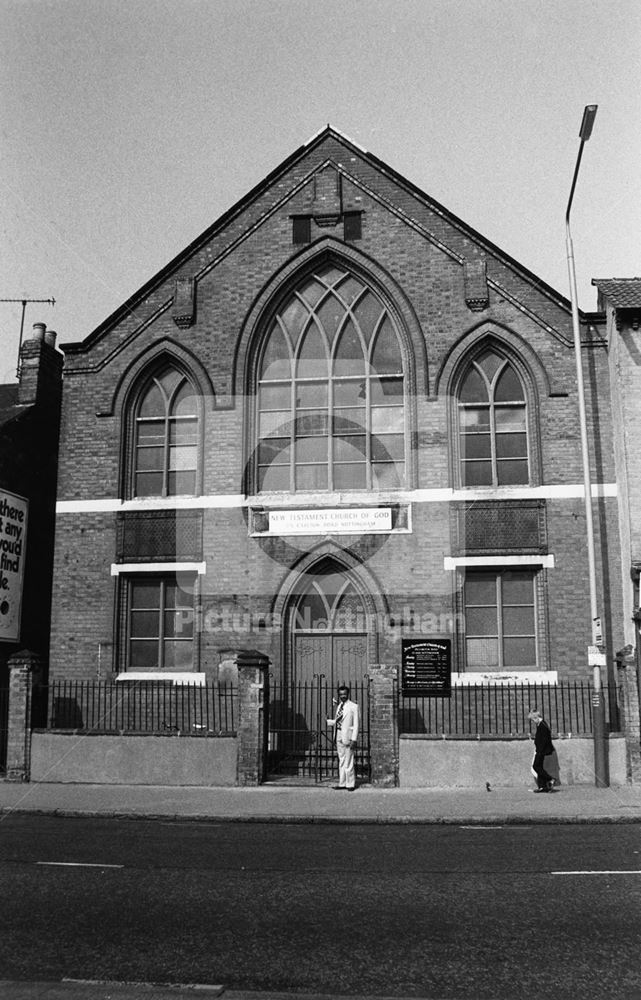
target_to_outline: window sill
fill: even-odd
[[[497,685],[517,684],[522,685],[528,684],[537,685],[546,684],[555,686],[558,682],[558,672],[554,670],[549,671],[533,670],[524,670],[499,671],[452,673],[452,686],[484,685],[488,684]]]
[[[158,671],[130,671],[119,673],[115,678],[115,682],[143,682],[170,683],[174,685],[182,685],[205,686],[206,676],[204,672],[172,671],[156,670]]]

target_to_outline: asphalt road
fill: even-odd
[[[634,825],[491,827],[417,826],[336,826],[170,822],[8,815],[0,823],[0,980],[58,980],[62,978],[177,983],[221,983],[232,989],[471,1000],[507,1000],[525,995],[558,1000],[641,999],[641,827]]]

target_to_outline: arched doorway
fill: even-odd
[[[368,649],[367,636],[367,617],[363,600],[349,576],[332,562],[327,560],[312,576],[292,607],[292,629],[291,634],[292,664],[291,675],[294,683],[308,683],[316,676],[322,676],[331,688],[336,688],[339,683],[360,684],[367,672]]]
[[[271,685],[268,769],[269,776],[316,782],[335,780],[336,758],[333,743],[333,731],[325,721],[335,713],[334,699],[339,684],[347,684],[360,709],[361,723],[357,754],[357,773],[361,781],[369,778],[369,691],[367,668],[372,641],[364,597],[349,573],[334,560],[327,558],[301,577],[295,593],[291,597],[285,618],[287,633],[285,645],[287,652],[284,673]]]

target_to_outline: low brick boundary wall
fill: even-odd
[[[527,739],[475,738],[444,739],[417,735],[402,735],[399,742],[399,787],[436,788],[484,788],[487,782],[492,787],[534,786],[534,779],[530,770],[534,749],[532,741]],[[557,754],[558,778],[561,785],[594,784],[594,752],[592,738],[559,738],[553,739]],[[610,784],[623,786],[628,782],[625,737],[611,735],[608,741]]]
[[[50,783],[123,784],[218,787],[238,785],[238,739],[233,736],[209,737],[138,735],[75,734],[33,731],[31,748],[31,780]]]

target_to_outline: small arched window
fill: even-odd
[[[133,496],[161,496],[192,495],[197,492],[199,410],[196,392],[187,377],[173,367],[169,367],[151,377],[136,401],[134,420]]]
[[[472,361],[460,384],[458,395],[458,421],[461,486],[497,486],[529,483],[529,471],[527,423],[527,403],[524,388],[520,378],[511,362],[493,349],[487,349]]]
[[[342,267],[329,263],[308,276],[283,303],[272,322],[263,346],[258,375],[257,479],[258,491],[342,490],[398,488],[404,486],[406,462],[404,373],[400,341],[392,316],[380,298],[363,281]]]
[[[306,591],[300,598],[296,607],[294,622],[295,631],[357,632],[365,630],[366,614],[362,599],[345,574],[338,570],[333,572],[326,570],[313,578]]]

